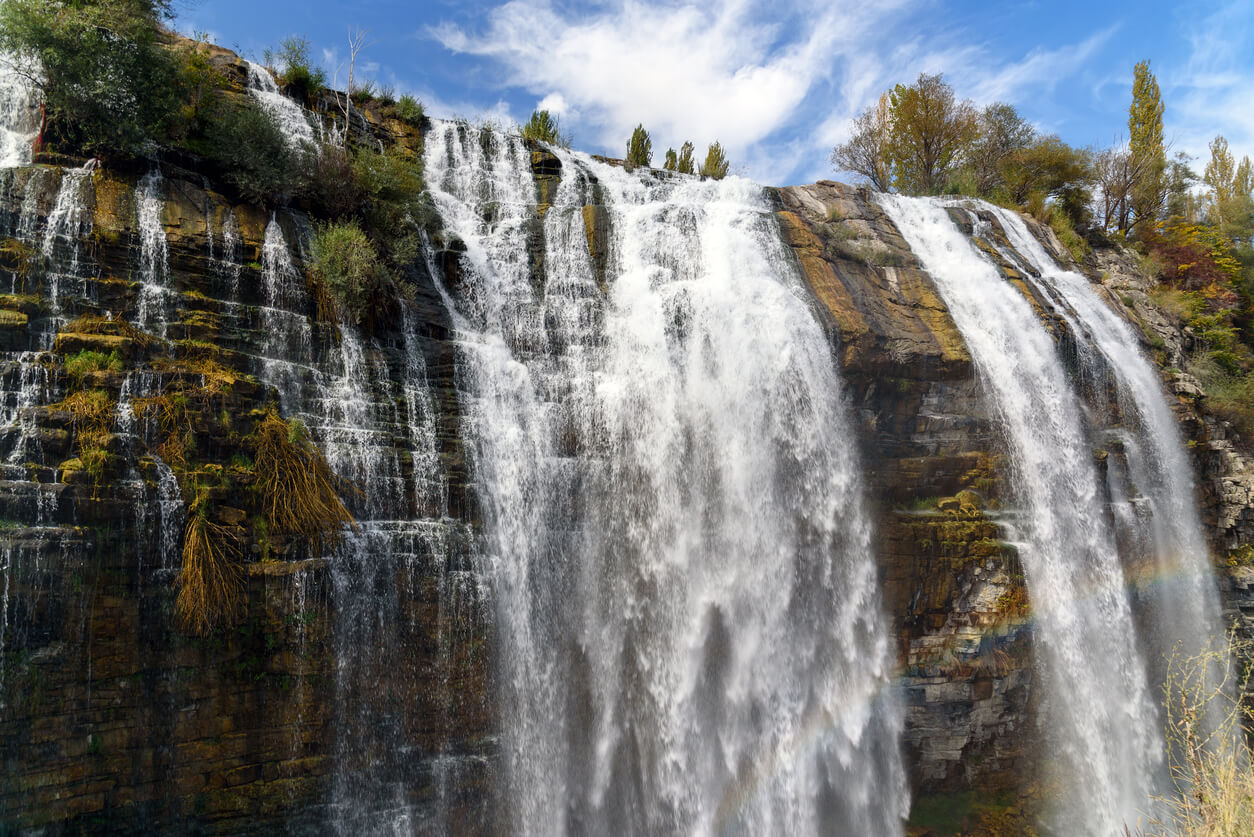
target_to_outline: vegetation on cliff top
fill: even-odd
[[[1081,260],[1092,243],[1125,242],[1141,253],[1143,269],[1159,282],[1158,302],[1188,330],[1186,366],[1202,381],[1210,410],[1232,421],[1249,441],[1254,441],[1254,174],[1249,160],[1235,161],[1222,135],[1211,143],[1211,158],[1200,178],[1183,154],[1168,160],[1163,131],[1164,101],[1148,60],[1136,64],[1127,121],[1128,141],[1102,150],[1073,148],[1054,135],[1042,135],[1008,103],[997,103],[980,110],[958,98],[940,75],[921,75],[913,85],[897,84],[853,120],[850,139],[835,148],[831,159],[838,168],[858,174],[873,188],[915,194],[971,195],[1019,209],[1051,226],[1076,260]]]

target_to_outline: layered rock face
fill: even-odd
[[[165,174],[36,166],[4,171],[0,217],[7,261],[2,377],[5,417],[0,512],[4,525],[0,729],[5,778],[0,790],[0,820],[19,828],[150,831],[198,821],[226,830],[252,830],[265,821],[347,826],[381,808],[407,805],[453,825],[480,822],[492,728],[485,648],[490,636],[470,562],[470,533],[448,320],[430,277],[415,273],[418,291],[394,329],[368,336],[345,324],[319,320],[297,266],[309,222],[299,210],[266,213],[205,188],[204,178],[166,166]],[[341,493],[358,523],[337,545],[323,546],[266,529],[254,464],[257,426],[271,413],[300,424],[345,482]],[[201,637],[190,635],[174,617],[175,592],[188,520],[200,510],[237,545],[245,592],[234,624]]]
[[[442,289],[456,290],[465,247],[437,240],[414,268],[415,299],[401,302],[374,334],[321,315],[305,285],[302,262],[311,222],[299,209],[264,210],[228,199],[202,176],[167,164],[157,171],[85,170],[49,162],[5,171],[0,186],[0,276],[11,292],[0,297],[3,573],[0,675],[0,822],[21,829],[143,832],[198,824],[229,832],[282,823],[296,830],[358,830],[388,820],[422,832],[476,833],[490,830],[499,759],[492,665],[493,621],[476,559],[477,495],[465,462],[460,359]],[[1037,762],[1037,688],[1023,567],[994,514],[1009,494],[1003,442],[966,346],[931,281],[880,207],[863,191],[825,182],[773,191],[779,223],[827,324],[857,423],[883,588],[906,706],[905,751],[915,794],[964,790],[1028,792]],[[271,414],[312,439],[335,474],[358,527],[330,545],[266,530],[256,484],[256,433]],[[1218,555],[1254,539],[1254,471],[1222,422],[1207,416],[1196,382],[1176,377],[1173,405],[1194,445],[1207,530]],[[234,625],[199,638],[174,619],[175,590],[189,522],[201,511],[239,544],[246,593]],[[1111,290],[1108,300],[1164,343],[1169,367],[1188,340],[1155,311],[1129,262],[1106,253],[1090,272]],[[532,270],[543,256],[543,215],[563,175],[558,159],[537,147],[532,155],[537,209],[522,243]],[[609,216],[591,188],[583,219],[591,265],[604,283]],[[1236,568],[1227,579],[1228,608],[1254,630],[1254,577]],[[416,150],[423,138],[365,114],[365,128]],[[1003,275],[1033,297],[1017,266],[997,256]],[[1040,315],[1065,343],[1065,329],[1038,298]]]

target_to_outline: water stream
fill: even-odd
[[[441,122],[427,140],[426,173],[445,224],[467,245],[466,274],[450,293],[465,356],[467,399],[465,430],[486,518],[480,559],[495,591],[504,742],[504,816],[510,833],[717,834],[897,833],[908,802],[896,740],[902,719],[889,687],[891,653],[879,603],[869,524],[833,355],[758,185],[734,178],[719,182],[642,176],[562,152],[562,180],[541,219],[527,151],[515,136]],[[607,215],[605,282],[600,281],[590,255],[583,207],[600,202]]]

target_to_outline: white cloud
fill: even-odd
[[[605,0],[580,13],[552,0],[511,0],[489,11],[481,32],[443,23],[427,33],[453,52],[488,58],[503,66],[501,86],[522,88],[539,97],[540,106],[560,114],[581,147],[619,155],[634,125],[642,123],[650,130],[657,153],[691,139],[700,149],[717,138],[750,176],[773,183],[832,176],[828,158],[831,147],[846,138],[850,119],[894,82],[911,81],[921,72],[944,72],[959,94],[981,101],[1011,100],[1037,89],[1048,90],[1097,55],[1113,28],[1061,48],[1033,50],[1018,60],[993,59],[993,47],[972,42],[971,32],[950,31],[921,16],[926,0],[839,2],[831,0],[794,0],[774,5],[748,0]]]
[[[1217,134],[1224,134],[1236,159],[1246,155],[1254,159],[1254,74],[1248,59],[1254,48],[1254,2],[1247,0],[1227,5],[1210,15],[1196,19],[1187,34],[1191,52],[1182,67],[1156,68],[1165,104],[1165,132],[1175,148],[1197,158],[1199,174],[1209,157],[1208,143]]]

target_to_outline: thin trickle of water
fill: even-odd
[[[50,171],[41,167],[35,167],[25,182],[24,190],[17,223],[14,233],[15,237],[25,242],[38,243],[37,230],[40,219],[40,212],[39,201],[43,191],[43,181],[51,175]]]
[[[163,335],[167,319],[168,273],[169,247],[161,217],[164,206],[163,177],[159,169],[153,167],[138,183],[135,195],[140,252],[137,274],[140,284],[136,322],[141,329],[158,332]]]
[[[1119,556],[1105,515],[1091,446],[1086,438],[1080,405],[1051,338],[1025,299],[957,228],[940,201],[884,195],[879,200],[933,280],[966,342],[1009,443],[1017,501],[1024,507],[1021,558],[1036,625],[1036,637],[1047,682],[1047,740],[1063,762],[1055,766],[1067,794],[1057,813],[1059,833],[1108,836],[1119,832],[1148,808],[1163,755],[1163,744],[1140,653]]]
[[[237,219],[233,209],[228,208],[223,219],[221,231],[222,235],[221,255],[216,264],[218,270],[228,280],[228,298],[233,299],[238,297],[240,276],[242,267],[241,261],[242,243]]]
[[[83,278],[80,274],[80,240],[91,233],[94,218],[87,205],[86,189],[90,182],[96,164],[93,159],[81,168],[64,170],[60,188],[52,211],[49,215],[41,247],[41,251],[48,265],[46,285],[46,293],[56,325],[60,324],[60,280],[64,278],[81,282]]]
[[[12,465],[20,465],[26,462],[39,460],[38,429],[32,410],[51,401],[53,391],[47,356],[37,352],[23,352],[16,355],[10,363],[5,363],[0,378],[0,443],[5,462]]]
[[[516,137],[438,122],[426,142],[426,171],[443,223],[467,245],[462,281],[450,292],[465,362],[465,433],[486,522],[480,560],[494,590],[503,708],[503,819],[511,833],[898,834],[908,801],[896,744],[902,719],[889,685],[891,655],[879,605],[870,533],[834,359],[759,187],[746,181],[652,180],[563,152],[559,191],[544,217],[543,272],[537,276],[527,249],[528,228],[538,217],[528,152]],[[606,289],[601,289],[589,256],[583,210],[595,179],[604,195],[610,230]]]
[[[313,129],[306,110],[291,99],[283,95],[274,79],[266,68],[248,60],[249,71],[248,91],[279,128],[288,144],[294,148],[312,148],[315,144]]]

